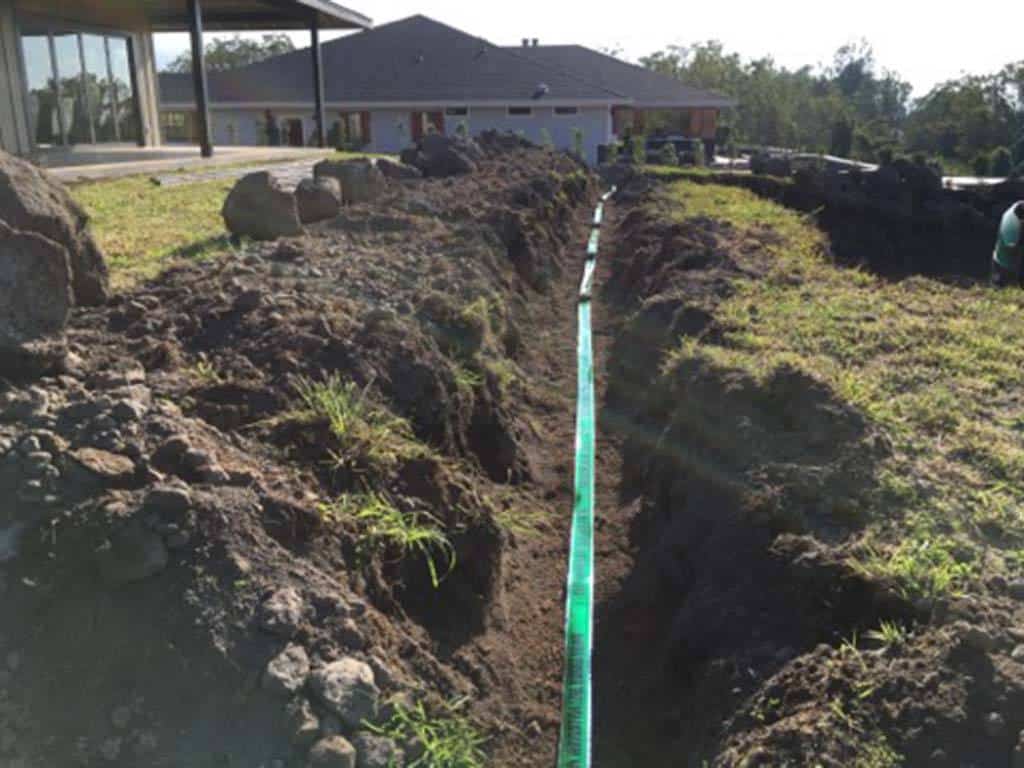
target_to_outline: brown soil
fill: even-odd
[[[491,146],[478,172],[469,177],[398,184],[373,205],[354,207],[298,239],[246,246],[231,258],[172,271],[101,308],[76,313],[68,334],[75,355],[64,376],[3,389],[1,492],[16,502],[4,513],[4,550],[16,540],[19,554],[0,569],[0,590],[6,615],[0,647],[11,658],[0,687],[0,758],[9,764],[220,765],[304,764],[304,746],[293,746],[287,704],[260,688],[261,671],[289,640],[305,647],[315,665],[350,655],[371,663],[382,695],[435,702],[464,698],[488,737],[489,765],[541,765],[554,757],[560,702],[562,599],[571,486],[576,280],[598,184],[570,159],[537,150]],[[368,553],[358,524],[323,511],[322,502],[371,490],[402,510],[435,518],[455,548],[455,565],[435,590],[424,558],[386,549]],[[302,411],[298,381],[349,381],[381,428],[339,439],[324,417]],[[260,617],[267,597],[284,586],[297,588],[306,607],[298,627],[285,635],[263,630]]]

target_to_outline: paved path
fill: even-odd
[[[235,180],[255,171],[267,170],[278,180],[285,189],[293,190],[302,179],[313,176],[313,167],[320,158],[290,162],[249,165],[242,167],[233,167],[213,168],[195,172],[166,174],[152,177],[156,184],[170,187],[203,182],[223,180]]]

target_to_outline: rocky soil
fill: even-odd
[[[386,721],[397,701],[434,707],[466,697],[497,764],[531,765],[553,749],[557,721],[562,530],[548,522],[564,505],[569,471],[540,449],[571,415],[562,396],[560,350],[547,346],[548,330],[572,326],[562,287],[576,281],[575,249],[581,247],[598,184],[571,159],[508,141],[485,143],[472,172],[457,179],[391,179],[373,202],[352,204],[296,237],[243,245],[229,258],[172,271],[101,306],[74,308],[65,335],[68,353],[52,373],[0,385],[0,607],[0,763],[5,765],[242,766],[387,766],[403,750],[411,763],[423,744],[390,742],[367,731],[365,723]],[[381,533],[381,509],[422,523],[442,544],[417,548]],[[545,606],[546,636],[530,639],[525,606]],[[532,558],[544,564],[547,595],[536,594]],[[520,668],[532,654],[544,659],[533,671]],[[551,535],[540,551],[529,542],[541,532]]]

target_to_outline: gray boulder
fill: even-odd
[[[74,301],[80,305],[97,305],[105,302],[109,294],[109,274],[103,255],[89,232],[87,214],[72,198],[65,187],[31,164],[0,151],[0,218],[13,229],[38,234],[62,246],[66,251],[71,271]]]
[[[372,720],[377,716],[379,693],[372,670],[366,663],[351,657],[346,657],[331,663],[314,672],[311,678],[311,688],[322,704],[341,719],[344,724],[352,728],[357,728],[366,720]]]
[[[262,683],[265,690],[284,697],[289,697],[303,688],[309,675],[310,665],[308,656],[304,648],[299,645],[292,644],[287,647],[279,654],[269,662],[265,670]]]
[[[404,762],[404,756],[403,751],[392,739],[369,732],[364,731],[355,734],[352,739],[352,743],[357,753],[356,768],[403,768]]]
[[[400,181],[423,178],[420,170],[413,165],[407,164],[403,162],[396,162],[386,158],[379,158],[376,163],[377,167],[387,179]]]
[[[308,762],[310,768],[356,768],[356,750],[345,738],[339,735],[334,735],[323,738],[310,749]]]
[[[345,204],[355,204],[372,201],[378,198],[386,187],[387,181],[384,175],[371,159],[358,159],[354,160],[340,161],[323,160],[314,167],[314,174],[316,178],[328,177],[337,179],[341,184],[342,199]]]
[[[474,140],[437,134],[430,134],[421,139],[417,147],[404,150],[401,156],[402,162],[415,165],[425,177],[440,178],[473,173],[477,168],[477,161],[483,159],[484,153],[480,147]]]
[[[63,358],[62,333],[73,305],[72,274],[67,250],[56,242],[38,234],[16,231],[0,220],[0,377],[13,378],[44,373]]]
[[[234,236],[245,236],[260,240],[269,240],[301,234],[302,229],[295,195],[283,189],[280,184],[269,172],[261,171],[246,175],[238,181],[229,194],[221,211],[227,228]]]
[[[97,553],[98,564],[104,580],[111,585],[116,586],[144,580],[164,570],[167,566],[169,557],[168,552],[161,537],[136,522],[132,522],[112,535],[108,545],[100,549]]]
[[[323,176],[315,179],[304,179],[298,185],[295,192],[300,221],[305,224],[331,219],[338,214],[342,203],[342,192],[340,183],[336,178]]]
[[[269,595],[260,606],[259,617],[260,626],[269,633],[288,638],[294,636],[309,614],[309,609],[303,598],[295,588],[286,587],[277,590]]]

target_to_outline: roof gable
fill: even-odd
[[[553,45],[549,46],[525,46],[505,49],[518,52],[523,57],[574,73],[607,90],[627,94],[637,106],[695,107],[720,108],[736,106],[736,101],[725,95],[692,87],[674,78],[579,45]]]
[[[615,103],[628,97],[573,73],[491,43],[420,15],[367,30],[322,44],[326,101],[337,103],[409,102],[548,101],[580,100]],[[308,47],[234,70],[208,73],[212,101],[216,103],[308,103],[313,99],[311,54]],[[188,103],[193,101],[191,77],[161,75],[161,95],[163,103]],[[542,85],[547,89],[539,96]]]

